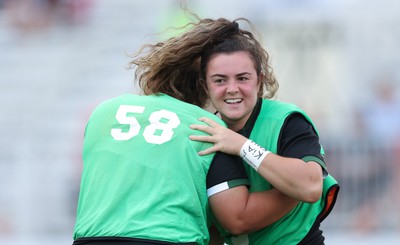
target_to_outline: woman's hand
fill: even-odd
[[[240,149],[247,139],[243,136],[231,130],[220,125],[211,119],[204,117],[202,117],[198,120],[204,122],[208,125],[198,124],[194,124],[190,125],[190,129],[199,130],[209,134],[209,136],[191,135],[188,137],[192,140],[197,141],[214,143],[214,146],[207,149],[199,152],[199,155],[205,155],[213,153],[219,151],[228,154],[235,155],[239,155]]]

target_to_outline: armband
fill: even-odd
[[[257,171],[263,160],[267,155],[272,152],[265,149],[254,142],[250,140],[247,140],[242,146],[240,152],[240,156],[243,160]]]

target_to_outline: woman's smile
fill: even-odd
[[[241,129],[244,125],[249,117],[256,103],[259,89],[258,77],[255,69],[253,60],[250,57],[249,53],[244,51],[237,51],[239,52],[217,54],[209,60],[206,77],[210,98],[214,106],[219,112],[223,120],[228,124],[229,128],[235,129],[233,128]]]

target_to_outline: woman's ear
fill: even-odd
[[[263,72],[260,72],[259,76],[258,74],[258,83],[261,84],[262,84],[265,77],[265,74]]]

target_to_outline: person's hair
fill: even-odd
[[[255,32],[255,28],[250,21],[244,18],[240,18],[231,22],[225,19],[220,19],[215,22],[215,25],[219,25],[230,26],[230,29],[223,32],[218,36],[216,35],[213,42],[204,49],[201,56],[201,63],[200,67],[201,71],[201,79],[205,80],[206,69],[210,59],[216,55],[223,53],[227,54],[240,51],[248,52],[254,64],[257,75],[260,79],[260,87],[258,95],[259,97],[272,98],[276,95],[279,85],[274,75],[271,67],[269,63],[269,55],[268,53],[250,31],[239,28],[239,21],[245,21]]]
[[[214,19],[199,19],[196,15],[197,21],[190,23],[183,28],[191,27],[189,30],[180,35],[156,44],[146,44],[136,53],[131,57],[133,58],[129,63],[130,68],[136,67],[135,76],[144,94],[149,94],[164,93],[183,101],[204,107],[208,100],[208,95],[205,80],[205,72],[209,60],[213,55],[221,53],[230,53],[238,51],[244,51],[248,52],[253,60],[258,76],[262,78],[260,86],[259,97],[273,98],[278,90],[278,83],[269,64],[269,55],[259,42],[256,40],[251,32],[239,28],[239,21],[247,22],[251,26],[251,22],[245,18],[241,18],[231,21],[224,18]]]

